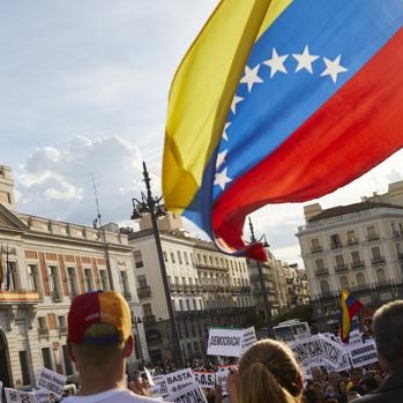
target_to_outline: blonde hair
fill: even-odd
[[[239,403],[257,403],[261,402],[276,403],[297,403],[301,402],[302,392],[302,372],[292,352],[286,344],[271,339],[267,339],[255,343],[243,356],[239,364],[239,376],[238,393]]]
[[[88,344],[72,344],[72,348],[76,356],[76,360],[86,364],[86,366],[95,367],[103,366],[111,361],[123,356],[127,341],[118,343]],[[101,339],[110,337],[118,334],[117,330],[112,325],[104,323],[96,323],[85,329],[84,338]]]

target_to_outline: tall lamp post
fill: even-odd
[[[264,304],[265,320],[268,330],[268,334],[270,338],[274,338],[274,331],[273,329],[272,316],[268,296],[266,290],[263,274],[262,263],[258,260],[255,261],[257,266],[260,284]],[[251,242],[254,243],[258,242],[255,236],[252,221],[250,217],[248,218],[251,235]],[[259,240],[259,242],[263,240],[264,241],[263,245],[268,248],[268,245],[264,234]]]
[[[174,360],[179,368],[185,368],[185,363],[180,342],[178,327],[175,316],[171,298],[166,269],[159,232],[157,221],[158,216],[159,217],[165,216],[165,212],[160,204],[162,197],[154,197],[151,192],[149,172],[148,171],[145,162],[143,162],[143,181],[146,186],[147,194],[141,192],[141,200],[134,198],[132,199],[133,211],[131,219],[135,220],[141,218],[143,213],[150,214],[152,226],[153,234],[155,238],[158,259],[161,272],[164,290],[168,311],[172,337],[172,356]]]

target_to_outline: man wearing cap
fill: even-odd
[[[96,291],[78,295],[73,301],[68,316],[68,347],[69,353],[80,375],[81,388],[77,396],[69,396],[62,403],[93,403],[97,402],[108,403],[132,403],[161,402],[160,400],[138,395],[127,389],[125,382],[125,375],[126,361],[133,351],[133,340],[131,322],[131,313],[128,305],[124,298],[118,293],[113,291]]]
[[[403,300],[396,300],[380,307],[375,313],[373,317],[373,329],[375,341],[377,349],[379,363],[383,370],[388,374],[380,388],[358,399],[353,401],[357,403],[403,403]]]

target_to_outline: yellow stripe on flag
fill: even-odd
[[[170,90],[166,129],[162,178],[164,200],[168,209],[180,214],[192,201],[201,183],[204,169],[220,140],[229,108],[252,47],[255,41],[293,0],[222,0],[186,54],[177,71]]]

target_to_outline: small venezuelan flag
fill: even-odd
[[[350,331],[351,321],[354,316],[360,309],[363,305],[358,300],[354,298],[348,290],[342,290],[341,299],[341,317],[342,315],[340,335],[343,343],[349,343],[349,337]]]

